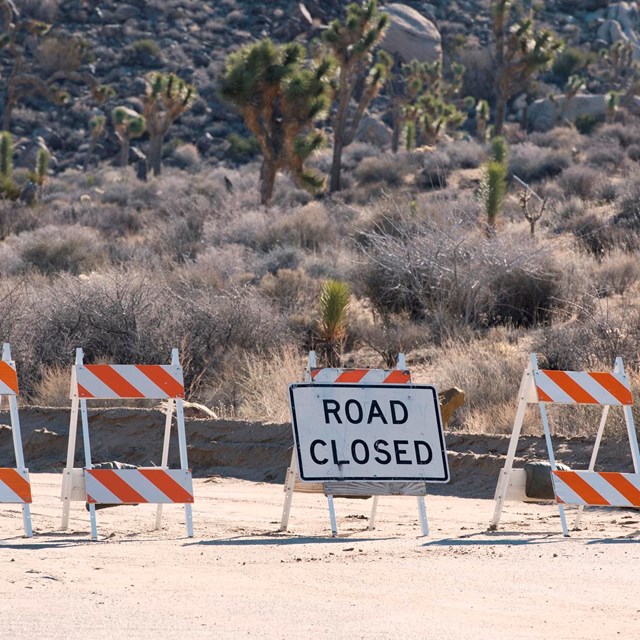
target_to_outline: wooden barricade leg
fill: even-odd
[[[552,472],[557,470],[555,456],[553,450],[550,431],[546,409],[546,403],[542,402],[539,404],[545,437]],[[560,516],[562,531],[565,537],[569,536],[566,520],[564,506],[558,503],[558,508]]]
[[[423,496],[418,496],[417,498],[419,514],[420,518],[422,534],[425,537],[429,535],[428,523],[427,519],[425,501]]]
[[[279,531],[287,531],[294,490],[297,473],[297,460],[294,446],[290,465],[286,472],[285,491],[285,500],[284,502],[280,528]]]
[[[85,399],[80,399],[80,409],[85,459],[85,469],[92,470],[92,463],[90,445],[87,408],[87,404]],[[97,540],[97,526],[95,504],[89,502],[89,506],[91,525],[91,539],[95,541]]]
[[[184,418],[183,401],[179,397],[176,401],[176,412],[178,432],[178,439],[180,459],[181,468],[184,470],[188,470],[188,464],[186,440],[186,432]],[[191,504],[185,503],[185,516],[187,533],[188,537],[193,537],[192,509]]]
[[[375,527],[375,521],[378,501],[379,496],[373,496],[372,501],[372,507],[368,525],[367,529],[372,531]]]
[[[166,469],[168,468],[168,460],[170,441],[170,436],[174,406],[174,400],[170,398],[167,402],[163,447],[161,461],[161,468]],[[157,504],[155,529],[158,530],[161,528],[161,524],[163,508],[162,504]]]
[[[332,537],[337,537],[337,525],[334,504],[333,495],[327,493],[327,497],[330,519],[330,523],[331,527]]]
[[[72,400],[69,431],[69,437],[67,453],[67,461],[66,466],[63,472],[62,491],[61,498],[63,502],[63,512],[61,530],[67,530],[69,522],[69,518],[71,501],[71,496],[73,480],[72,477],[74,465],[79,407],[79,400],[76,395]]]
[[[523,422],[525,412],[527,407],[528,393],[533,383],[533,379],[531,366],[528,366],[524,373],[519,390],[518,397],[519,402],[509,446],[504,467],[501,469],[496,490],[495,499],[495,507],[493,517],[490,526],[490,530],[495,530],[498,526],[504,505],[509,484],[514,460]]]
[[[23,449],[17,404],[16,396],[9,396],[8,399],[12,429],[12,433],[16,466],[20,472],[26,469],[24,460]],[[29,538],[33,536],[30,509],[30,505],[26,503],[22,503],[23,525],[25,536]],[[3,360],[11,361],[9,349],[9,345],[5,343],[3,351]],[[0,395],[0,404],[2,399]]]

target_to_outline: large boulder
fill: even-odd
[[[599,28],[597,34],[598,38],[611,45],[620,41],[632,45],[634,60],[640,60],[640,39],[635,31],[640,25],[640,15],[636,3],[619,2],[610,5],[607,10],[606,19]]]
[[[431,62],[442,60],[442,47],[441,36],[436,26],[429,20],[413,8],[401,3],[393,3],[384,7],[384,11],[390,16],[390,24],[380,46],[391,54],[397,54],[405,64],[414,59],[423,62]]]
[[[364,116],[361,121],[356,135],[356,139],[361,142],[365,142],[380,148],[386,148],[391,144],[392,130],[379,120],[370,116]]]
[[[528,107],[527,117],[530,128],[536,131],[547,131],[554,127],[559,119],[563,119],[573,122],[580,116],[591,116],[597,119],[603,118],[606,110],[606,96],[602,94],[580,95],[572,97],[566,105],[564,96],[558,96],[552,101],[547,98],[536,100]]]

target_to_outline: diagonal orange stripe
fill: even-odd
[[[554,471],[553,473],[568,486],[589,505],[609,506],[609,502],[574,471]]]
[[[640,490],[619,472],[601,472],[598,474],[602,477],[630,502],[633,506],[640,507]]]
[[[85,471],[93,477],[115,495],[123,503],[145,503],[149,501],[123,480],[121,476],[116,471],[107,469],[91,470],[88,469]],[[86,501],[91,502],[96,502],[88,496]]]
[[[86,369],[92,373],[111,389],[121,398],[143,398],[143,394],[130,383],[121,375],[113,369],[112,365],[85,365]]]
[[[194,497],[162,469],[139,469],[138,471],[143,475],[174,503],[194,503]]]
[[[565,371],[547,370],[541,371],[560,387],[577,403],[592,404],[601,404],[595,399],[573,380]]]
[[[87,390],[79,384],[77,384],[78,392],[78,396],[81,398],[93,398],[94,396]]]
[[[610,373],[606,372],[592,372],[588,374],[619,401],[623,405],[633,405],[633,400],[631,391],[614,376]]]
[[[4,383],[17,394],[19,393],[18,386],[17,374],[15,369],[9,365],[9,363],[5,361],[0,361],[0,380]]]
[[[161,366],[157,365],[136,365],[136,368],[140,371],[162,390],[166,393],[169,398],[184,398],[184,389],[183,385]]]
[[[539,402],[553,402],[553,399],[544,392],[541,388],[537,387],[536,388]]]
[[[352,370],[345,370],[336,378],[336,382],[347,383],[357,383],[361,381],[363,377],[367,374],[368,370],[366,369],[354,369]]]
[[[0,482],[4,484],[16,494],[17,494],[24,503],[31,503],[32,501],[30,484],[26,480],[17,470],[10,468],[0,468]]]
[[[394,370],[389,373],[389,375],[385,378],[384,383],[395,384],[404,384],[410,382],[410,374],[408,371],[398,370]]]

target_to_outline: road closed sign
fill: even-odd
[[[445,445],[436,389],[427,385],[372,385],[302,383],[289,386],[292,420],[300,477],[303,481],[321,481],[336,480],[449,482],[449,473]]]

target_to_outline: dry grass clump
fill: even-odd
[[[237,375],[241,378],[237,417],[252,421],[283,423],[290,421],[288,394],[288,384],[304,380],[305,363],[296,346],[289,344],[277,350],[263,354],[246,354]]]

